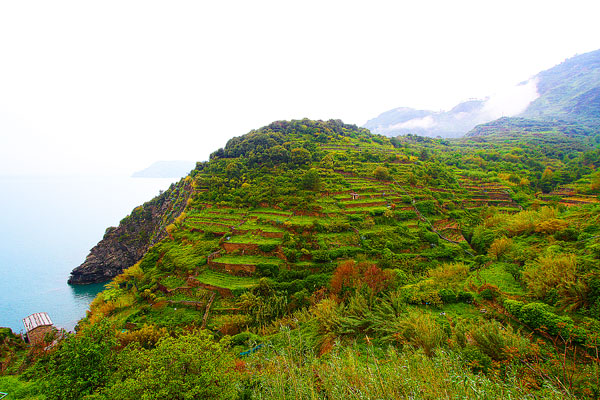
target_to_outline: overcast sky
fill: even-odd
[[[464,99],[490,96],[572,56],[600,48],[598,21],[600,5],[597,1],[333,1],[103,1],[13,1],[0,1],[0,175],[31,174],[130,174],[158,160],[202,160],[232,137],[280,119],[339,119],[360,125],[384,111],[401,106],[438,110],[450,108]]]

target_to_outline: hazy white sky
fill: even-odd
[[[359,125],[389,109],[402,106],[443,110],[471,97],[483,97],[507,88],[572,56],[600,48],[598,24],[600,5],[597,1],[349,1],[147,1],[12,1],[0,1],[0,174],[129,174],[157,160],[185,159],[201,161],[229,139],[279,119],[339,119]]]

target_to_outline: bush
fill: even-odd
[[[542,299],[546,297],[550,289],[557,289],[562,297],[566,297],[569,286],[574,284],[578,281],[577,266],[577,257],[573,254],[566,254],[560,255],[552,254],[539,257],[536,263],[527,265],[522,274],[523,281],[525,282],[530,293],[537,298]]]
[[[439,242],[439,237],[436,233],[432,232],[425,232],[423,235],[423,239],[429,243],[437,245]]]
[[[436,209],[435,202],[432,200],[424,200],[415,203],[416,208],[423,214],[428,215],[435,215],[436,213]]]
[[[261,244],[259,245],[258,246],[259,250],[263,252],[268,253],[276,249],[278,245],[274,244]]]
[[[529,342],[525,339],[514,333],[509,324],[505,327],[496,321],[487,321],[479,325],[471,331],[471,336],[481,351],[495,361],[511,360],[514,355],[509,350],[515,350],[519,353],[526,354],[528,351]]]
[[[243,332],[238,334],[237,334],[232,337],[231,340],[232,345],[246,345],[250,342],[255,342],[259,340],[260,336],[250,332]]]
[[[114,368],[113,361],[114,355],[111,350],[116,346],[115,330],[106,319],[95,324],[86,326],[76,335],[72,335],[63,340],[55,351],[38,361],[34,368],[34,374],[39,376],[49,400],[55,399],[59,400],[79,399],[94,392],[106,384]]]
[[[278,275],[279,271],[279,267],[277,264],[269,263],[258,263],[256,266],[256,272],[258,276],[263,277],[274,277]]]
[[[113,368],[117,370],[113,376],[114,383],[105,390],[100,398],[129,400],[160,397],[171,399],[189,399],[196,398],[229,399],[234,398],[237,391],[235,385],[233,356],[225,348],[226,344],[215,342],[209,334],[204,331],[187,333],[176,338],[170,337],[162,339],[154,349],[150,350],[129,347],[120,354]]]
[[[405,221],[409,220],[417,218],[416,217],[416,213],[413,211],[408,210],[404,211],[405,210],[401,210],[399,211],[395,211],[393,215],[396,220],[401,221]]]
[[[382,166],[377,166],[373,172],[374,177],[379,180],[389,180],[390,176],[389,171],[388,169]]]
[[[431,315],[423,311],[417,310],[409,313],[399,324],[399,330],[397,335],[406,343],[414,347],[423,349],[424,353],[428,356],[432,356],[435,350],[444,344],[448,336],[444,329],[436,321]]]
[[[487,373],[492,365],[492,359],[487,355],[481,351],[478,347],[474,346],[468,346],[461,350],[461,357],[466,361],[468,365],[474,373]]]
[[[493,259],[499,260],[505,255],[509,252],[513,244],[513,240],[504,236],[493,241],[490,246],[488,252],[488,256]]]
[[[453,290],[449,289],[441,289],[438,293],[439,296],[444,304],[449,304],[456,303],[458,299],[456,294]]]
[[[457,299],[460,303],[461,302],[469,304],[472,303],[474,299],[474,295],[472,292],[464,291],[459,291],[457,295]]]
[[[323,263],[331,261],[330,253],[326,250],[317,250],[312,252],[313,260],[320,263]]]
[[[517,318],[521,318],[521,310],[524,305],[525,304],[521,301],[509,299],[505,300],[503,305],[508,312]]]
[[[480,292],[481,297],[486,300],[492,300],[497,296],[497,292],[495,292],[489,288],[486,288]]]
[[[287,261],[292,262],[292,263],[297,261],[299,258],[300,257],[299,252],[294,249],[286,248],[284,248],[283,251],[284,254],[287,260]]]
[[[575,241],[577,240],[579,235],[579,231],[577,229],[573,228],[565,228],[565,229],[558,231],[554,234],[554,238],[558,240],[565,241]]]
[[[564,338],[570,338],[578,342],[584,342],[586,334],[575,327],[572,319],[566,316],[559,316],[550,311],[549,306],[545,304],[536,302],[525,304],[523,302],[514,300],[504,300],[504,307],[514,316],[532,328],[545,331],[552,335],[556,335],[560,334]]]

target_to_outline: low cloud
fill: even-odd
[[[432,116],[427,116],[422,118],[416,118],[400,123],[393,125],[389,127],[390,130],[399,129],[403,129],[420,128],[424,129],[433,127],[436,124]]]
[[[537,78],[533,78],[524,83],[506,89],[500,92],[494,94],[487,99],[482,110],[482,113],[486,119],[493,120],[505,116],[507,117],[519,114],[525,110],[530,103],[539,97],[537,90]]]

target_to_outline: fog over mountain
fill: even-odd
[[[448,111],[417,110],[407,107],[402,107],[387,111],[368,121],[364,126],[373,132],[389,136],[412,134],[433,137],[461,137],[479,124],[490,122],[499,118],[516,116],[541,120],[567,120],[588,123],[598,123],[600,107],[600,50],[573,57],[554,67],[538,74],[526,81],[483,99],[470,99],[459,104]]]

